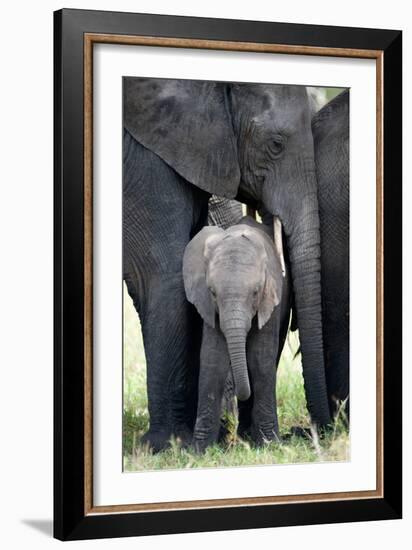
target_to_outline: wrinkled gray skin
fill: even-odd
[[[199,383],[199,399],[193,441],[195,449],[201,452],[219,437],[221,406],[225,383],[230,369],[233,376],[236,397],[239,401],[249,401],[251,405],[249,426],[242,426],[244,436],[246,431],[255,444],[260,445],[278,438],[278,426],[276,406],[276,360],[283,344],[289,317],[289,293],[288,276],[283,276],[280,260],[272,240],[263,230],[263,226],[247,216],[240,223],[225,230],[215,227],[204,227],[187,246],[183,261],[183,274],[187,298],[196,308],[204,320]]]
[[[141,320],[147,364],[148,401],[150,428],[143,441],[156,451],[165,447],[172,433],[185,439],[193,428],[196,411],[196,392],[201,325],[193,308],[185,300],[181,268],[184,249],[192,237],[206,224],[207,204],[211,194],[238,200],[258,209],[263,206],[270,214],[278,216],[282,222],[289,254],[302,351],[304,379],[308,408],[314,422],[325,425],[330,419],[325,380],[321,318],[319,222],[309,101],[304,87],[256,84],[231,84],[197,81],[124,78],[124,139],[123,192],[124,278]]]
[[[240,222],[240,221],[243,216],[241,203],[237,201],[224,198],[213,195],[209,200],[208,207],[208,226],[217,226],[225,229]]]
[[[312,124],[315,148],[315,160],[318,185],[319,209],[321,236],[322,308],[325,362],[328,396],[331,414],[335,415],[340,402],[349,397],[349,91],[344,91],[320,110],[313,120]],[[346,406],[349,414],[349,399]]]

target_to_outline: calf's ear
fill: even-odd
[[[204,227],[189,243],[186,248],[183,259],[183,273],[184,285],[187,298],[196,308],[203,319],[210,327],[214,328],[215,324],[216,310],[209,290],[206,283],[206,275],[207,263],[211,248],[212,243],[216,244],[224,235],[224,230],[217,227]]]

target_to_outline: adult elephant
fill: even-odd
[[[181,80],[124,78],[124,184],[123,192],[124,278],[141,320],[147,363],[148,400],[150,427],[143,439],[155,450],[163,449],[172,433],[185,438],[193,427],[196,409],[196,394],[200,335],[199,318],[185,299],[181,269],[183,253],[188,242],[206,222],[208,200],[211,194],[239,200],[257,208],[263,207],[281,220],[287,240],[300,335],[307,405],[313,421],[325,425],[330,420],[325,381],[321,316],[319,221],[309,101],[304,87],[256,84],[235,84]]]
[[[331,414],[335,415],[341,401],[349,397],[349,91],[347,90],[337,96],[320,110],[314,117],[312,122],[315,150],[315,160],[318,189],[321,242],[322,310],[326,377],[329,403]],[[349,413],[349,399],[346,406]]]

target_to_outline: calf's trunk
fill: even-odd
[[[247,367],[246,352],[246,333],[244,329],[236,327],[234,328],[225,329],[225,335],[228,347],[235,387],[235,391],[237,399],[242,401],[248,399],[251,394]]]

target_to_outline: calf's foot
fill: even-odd
[[[256,425],[252,424],[250,432],[250,438],[254,445],[260,447],[268,444],[272,442],[280,443],[281,441],[278,430],[274,425]]]

